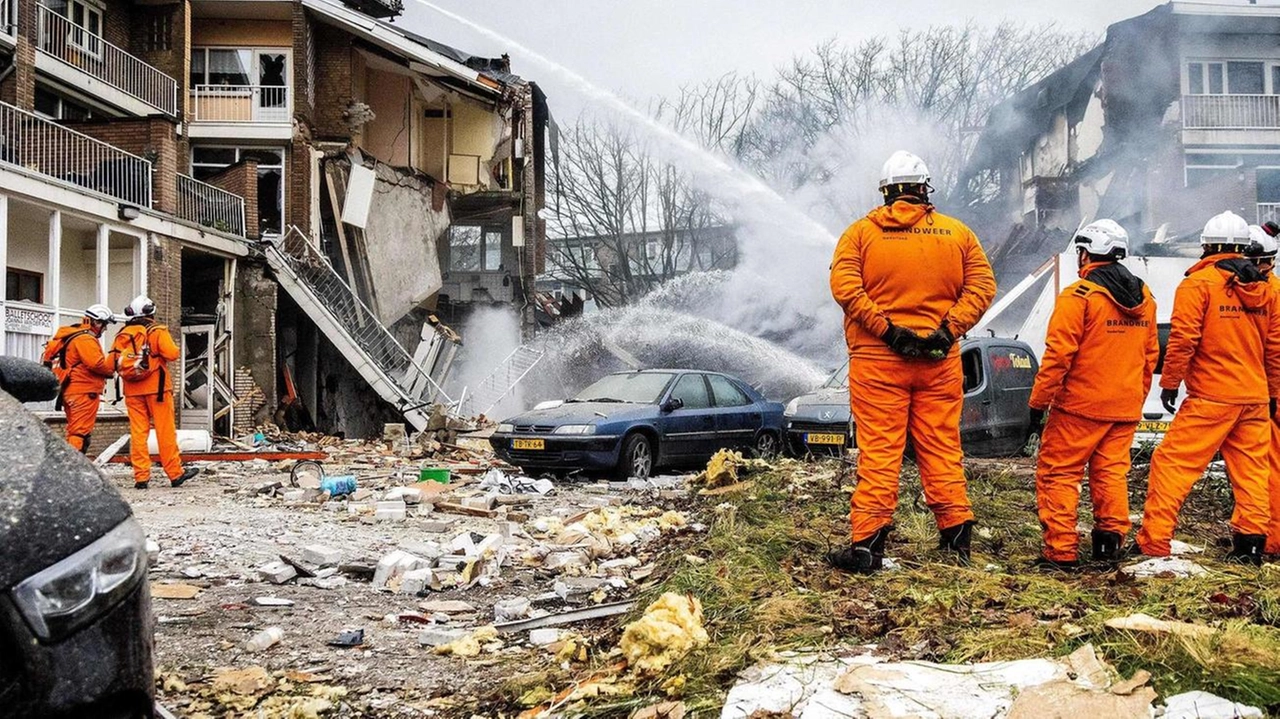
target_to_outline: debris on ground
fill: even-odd
[[[1121,568],[1121,572],[1135,578],[1182,578],[1205,575],[1207,571],[1204,567],[1190,560],[1173,556],[1166,557],[1155,557]]]
[[[1160,620],[1145,614],[1139,613],[1127,616],[1109,619],[1105,621],[1105,626],[1112,629],[1159,634],[1169,634],[1177,636],[1194,638],[1211,636],[1217,633],[1216,629],[1204,625],[1185,622]]]
[[[703,472],[695,476],[690,482],[693,486],[697,486],[707,490],[712,490],[737,484],[740,476],[751,472],[770,468],[768,463],[762,460],[745,458],[740,452],[727,449],[722,449],[712,456]]]
[[[640,672],[656,673],[661,671],[691,651],[708,643],[709,637],[703,625],[702,606],[696,597],[668,592],[647,607],[642,617],[627,625],[623,632],[620,647],[630,666]]]
[[[1204,691],[1192,691],[1168,697],[1165,701],[1165,707],[1161,719],[1260,719],[1265,715],[1260,708],[1239,704]]]

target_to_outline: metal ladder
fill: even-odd
[[[397,408],[411,425],[421,431],[427,427],[433,403],[455,405],[441,386],[421,367],[336,272],[329,261],[300,230],[291,226],[282,237],[262,240],[261,248],[279,283],[326,337],[379,396]]]
[[[528,344],[519,346],[510,354],[474,389],[464,403],[468,414],[483,414],[487,416],[504,398],[508,396],[539,362],[545,354],[543,350]]]

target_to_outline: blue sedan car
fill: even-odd
[[[647,370],[609,374],[565,402],[527,412],[502,422],[489,440],[498,457],[527,471],[608,470],[621,477],[648,477],[657,467],[701,464],[721,448],[752,450],[767,457],[776,453],[781,445],[783,404],[765,400],[758,392],[740,380],[720,373],[684,370]]]

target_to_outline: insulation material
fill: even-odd
[[[667,592],[649,606],[642,617],[625,627],[620,646],[631,667],[641,673],[660,672],[691,651],[708,643],[709,637],[703,626],[702,605],[696,597]]]

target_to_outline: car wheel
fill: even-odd
[[[624,443],[617,470],[620,478],[625,479],[633,477],[646,479],[652,474],[654,467],[654,456],[653,445],[649,438],[643,434],[636,433],[627,437]]]
[[[762,431],[757,436],[755,446],[755,452],[758,457],[764,459],[771,459],[777,456],[779,452],[779,441],[777,437],[774,433],[767,431]]]

